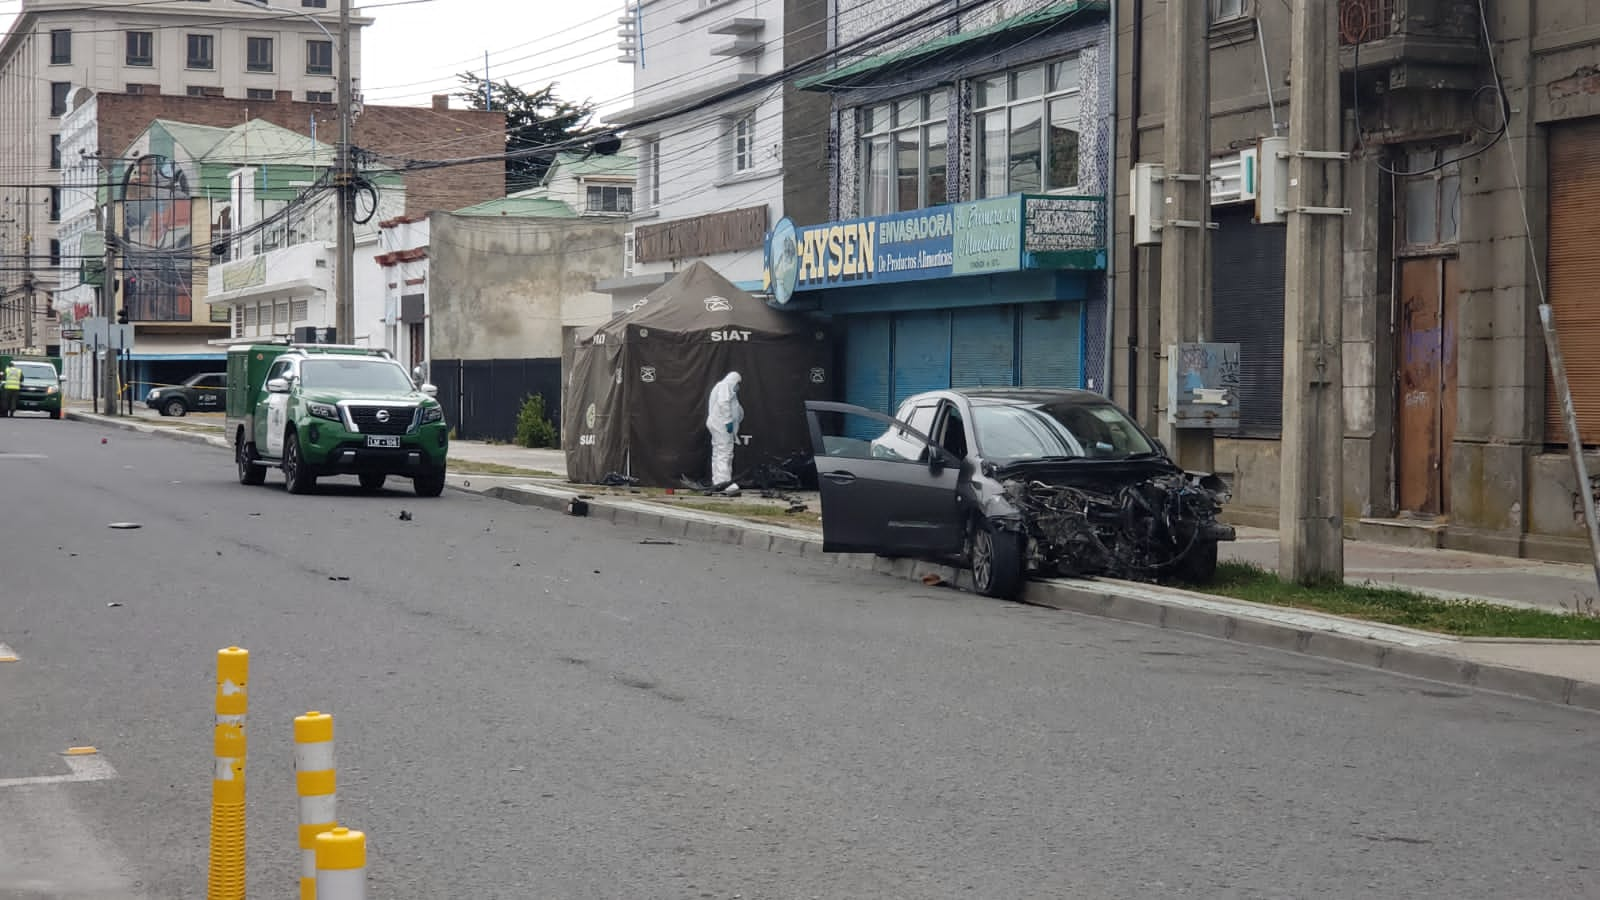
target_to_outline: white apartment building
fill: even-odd
[[[57,228],[66,199],[60,186],[64,136],[61,121],[75,90],[271,100],[285,90],[297,99],[334,103],[337,49],[315,22],[298,14],[315,17],[332,32],[337,28],[337,0],[303,0],[268,0],[269,9],[235,0],[23,0],[19,14],[0,44],[0,183],[12,186],[0,189],[0,255],[24,262],[0,272],[0,353],[21,348],[27,328],[23,276],[33,274],[34,344],[43,349],[60,343],[52,312],[62,305],[53,295],[60,284],[57,265],[75,269],[79,260],[62,255]],[[360,71],[360,29],[373,20],[358,15],[352,19],[351,69]],[[93,136],[79,135],[69,143],[84,149]]]
[[[632,106],[606,118],[627,131],[629,152],[637,158],[638,175],[633,197],[632,230],[625,248],[625,276],[600,285],[614,297],[614,308],[623,309],[694,260],[703,260],[742,288],[761,289],[765,231],[783,215],[783,87],[780,83],[747,96],[702,108],[707,98],[782,69],[785,28],[783,0],[645,0],[625,7],[619,21],[623,62],[634,69]]]

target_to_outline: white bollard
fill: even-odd
[[[299,801],[299,844],[302,850],[302,868],[300,880],[300,900],[314,900],[317,896],[317,869],[315,841],[318,834],[332,830],[336,824],[336,783],[333,718],[328,714],[312,711],[294,719],[296,784]]]
[[[316,835],[316,893],[318,900],[366,900],[366,841],[364,833],[337,826],[330,831]]]

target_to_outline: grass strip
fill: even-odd
[[[1464,637],[1494,637],[1582,640],[1600,640],[1600,617],[1517,608],[1470,600],[1449,601],[1393,588],[1352,585],[1334,582],[1306,586],[1283,582],[1274,574],[1252,564],[1229,562],[1219,564],[1216,579],[1198,590],[1262,604],[1318,611],[1368,621]]]

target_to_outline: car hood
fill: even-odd
[[[1069,461],[1009,461],[995,464],[990,475],[1000,481],[1022,478],[1053,484],[1067,485],[1105,490],[1163,475],[1182,471],[1167,458],[1155,457],[1135,460],[1099,460],[1085,459]]]
[[[338,403],[343,402],[368,403],[377,405],[404,404],[424,405],[434,401],[429,396],[419,391],[398,394],[356,390],[326,389],[306,390],[302,395],[303,399],[313,402]]]

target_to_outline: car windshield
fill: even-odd
[[[1120,409],[1108,403],[1049,403],[973,405],[974,427],[981,452],[989,459],[1019,461],[1062,458],[1125,459],[1147,456],[1155,452],[1154,447]]]
[[[34,385],[57,385],[59,381],[55,368],[47,364],[40,364],[18,363],[16,367],[21,370],[23,383]]]
[[[413,390],[412,382],[400,366],[383,360],[342,358],[344,359],[307,359],[301,363],[301,382],[304,388],[367,391],[387,393],[406,393]]]

